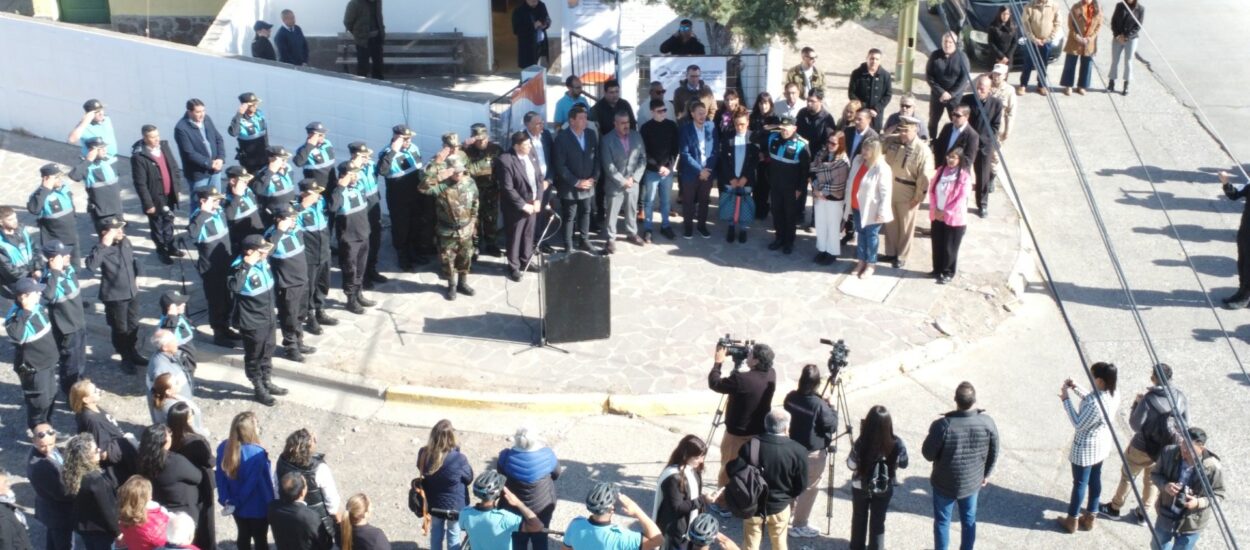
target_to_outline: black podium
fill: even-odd
[[[610,261],[608,257],[578,251],[573,253],[548,256],[542,267],[543,272],[542,297],[541,301],[545,343],[554,344],[585,341],[609,338],[611,333],[610,286]]]

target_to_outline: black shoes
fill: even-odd
[[[1224,308],[1230,310],[1235,310],[1245,308],[1250,304],[1250,297],[1233,300],[1229,300],[1224,302]]]
[[[273,407],[276,403],[276,399],[272,395],[261,379],[253,379],[252,381],[254,388],[254,399],[262,405]]]
[[[453,273],[453,275],[449,276],[447,282],[447,286],[445,292],[445,296],[448,301],[455,301],[457,297],[456,277]]]
[[[944,285],[949,284],[953,279],[953,275],[943,274],[939,274],[937,277],[937,284]]]
[[[1110,79],[1107,88],[1108,93],[1115,92],[1115,82],[1117,82],[1113,79]]]
[[[988,206],[979,206],[977,214],[980,218],[984,219],[988,217]]]
[[[287,395],[290,391],[277,385],[272,382],[271,375],[267,374],[262,377],[262,383],[265,388],[271,395],[282,396]]]
[[[837,256],[830,254],[826,252],[820,252],[814,257],[814,262],[821,265],[831,265],[836,262]]]
[[[772,251],[775,251],[783,247],[782,243],[780,239],[776,239],[770,243],[767,248]]]
[[[747,241],[747,232],[744,228],[744,230],[740,230],[738,236],[738,242],[741,243],[746,243]]]
[[[1128,95],[1129,87],[1129,81],[1125,81],[1121,92],[1123,96],[1127,96]]]
[[[697,231],[702,238],[710,238],[711,234],[705,225],[698,225]]]
[[[287,359],[294,362],[303,363],[305,359],[304,355],[297,346],[284,347],[284,354]]]
[[[459,274],[459,281],[455,288],[459,293],[470,297],[475,295],[475,290],[467,284],[467,273]]]
[[[1110,503],[1101,503],[1097,512],[1101,515],[1108,518],[1119,518],[1122,512],[1117,508],[1113,507]],[[1113,88],[1114,81],[1112,81],[1112,90]]]
[[[793,245],[791,244],[785,244],[782,248],[783,253],[788,255],[792,253],[793,251]]]
[[[329,316],[322,307],[315,310],[315,322],[324,326],[335,326],[339,324],[338,320]]]
[[[357,289],[355,294],[358,302],[361,306],[368,307],[373,307],[377,305],[376,301],[366,298],[361,290]]]
[[[514,282],[520,282],[522,279],[522,273],[517,270],[510,270],[506,277],[510,280]]]
[[[594,251],[588,240],[584,239],[580,239],[577,246],[578,250],[584,251],[586,252],[593,253]]]
[[[365,312],[359,301],[358,295],[354,294],[349,294],[347,297],[347,302],[345,308],[349,313],[360,315]]]
[[[501,256],[501,250],[498,246],[492,245],[483,248],[481,252],[482,254],[493,257],[497,257]]]
[[[601,255],[609,255],[614,254],[616,250],[615,245],[613,241],[608,241],[604,246],[601,251]]]
[[[692,239],[693,237],[693,228],[689,226],[685,227],[683,238],[688,239]]]
[[[733,225],[729,226],[728,227],[726,239],[726,242],[732,243],[735,239],[736,235],[736,231]]]
[[[675,233],[671,227],[662,227],[660,231],[661,234],[670,240],[674,240],[676,237]]]

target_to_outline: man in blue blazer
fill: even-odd
[[[682,203],[682,213],[685,239],[693,238],[696,220],[699,234],[704,238],[710,238],[710,233],[706,226],[710,193],[716,174],[716,164],[715,157],[717,149],[716,131],[715,124],[708,119],[706,106],[696,100],[690,102],[687,108],[691,118],[683,123],[679,132],[679,152],[680,156],[679,177],[679,185]]]
[[[186,102],[186,114],[175,125],[175,141],[178,147],[186,180],[191,186],[192,191],[208,185],[222,192],[221,182],[224,168],[224,140],[207,114],[204,103],[200,99],[192,98]]]

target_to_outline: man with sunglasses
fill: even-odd
[[[812,47],[804,47],[801,52],[801,59],[800,63],[789,69],[782,85],[795,84],[799,90],[799,99],[806,99],[808,94],[815,89],[824,89],[826,85],[822,71],[814,66],[818,56]]]
[[[693,29],[693,22],[689,19],[684,19],[679,22],[678,30],[660,45],[660,52],[663,54],[679,56],[684,55],[706,55],[706,51],[705,47],[694,34]]]
[[[40,423],[32,429],[32,448],[28,456],[26,476],[35,492],[35,517],[46,527],[46,550],[70,550],[72,546],[73,530],[75,525],[73,511],[74,497],[67,493],[62,478],[64,460],[56,446],[57,433],[49,423]]]
[[[904,117],[909,117],[918,120],[917,136],[922,140],[929,141],[930,137],[925,119],[918,114],[916,110],[916,105],[917,101],[913,94],[909,93],[901,98],[898,111],[890,115],[886,121],[884,130],[881,135],[887,136],[896,133]]]
[[[672,120],[667,118],[667,109],[664,99],[651,99],[650,107],[651,119],[642,125],[640,130],[646,155],[646,168],[642,180],[644,209],[643,240],[648,243],[652,242],[653,214],[658,199],[661,220],[660,233],[671,241],[676,237],[669,220],[670,208],[669,204],[678,153],[678,125]]]

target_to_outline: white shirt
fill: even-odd
[[[804,102],[797,102],[792,105],[788,104],[783,97],[783,99],[775,103],[774,108],[778,117],[782,117],[789,116],[797,118],[799,112],[804,106]]]
[[[813,72],[813,68],[802,68],[801,72],[804,79],[804,85],[805,89],[804,96],[810,93],[812,89],[811,83]]]
[[[153,157],[158,158],[162,157],[161,149],[159,145],[154,148],[150,148],[145,145],[144,147],[148,154]]]
[[[526,179],[532,194],[532,196],[537,197],[538,195],[536,181],[537,181],[537,177],[533,161],[529,156],[519,156],[525,168],[525,173]]]
[[[741,177],[743,169],[746,153],[747,139],[747,135],[738,135],[736,134],[733,139],[734,152],[735,158],[735,177]]]
[[[528,133],[533,149],[534,153],[538,160],[538,166],[545,175],[547,172],[547,166],[541,133],[536,136]]]

